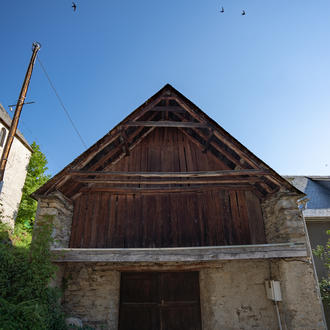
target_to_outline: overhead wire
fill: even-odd
[[[38,55],[37,58],[37,59],[47,79],[57,98],[62,108],[70,122],[72,126],[79,138],[85,148],[87,149],[87,146],[78,130],[71,117],[63,102],[49,76],[46,70],[39,57]]]

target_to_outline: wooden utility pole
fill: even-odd
[[[32,50],[33,52],[30,61],[20,93],[19,98],[17,102],[14,116],[12,121],[7,139],[3,151],[0,163],[0,194],[2,189],[5,170],[10,151],[17,129],[20,116],[24,103],[29,84],[37,54],[41,46],[39,43],[35,42],[34,41]]]

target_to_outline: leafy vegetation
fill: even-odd
[[[329,238],[326,245],[324,246],[318,245],[316,249],[313,251],[314,255],[315,255],[322,259],[326,268],[329,270],[327,278],[323,278],[320,282],[320,290],[322,298],[322,299],[326,305],[330,306],[330,280],[329,276],[330,268],[330,238]],[[326,234],[330,235],[330,230],[328,230]]]
[[[51,240],[51,227],[52,219],[46,217],[34,230],[34,235],[32,241],[32,228],[35,217],[37,202],[31,198],[30,194],[47,181],[50,177],[45,174],[47,162],[45,155],[40,150],[39,146],[34,142],[31,146],[34,151],[29,162],[28,169],[21,202],[16,220],[15,229],[11,230],[7,225],[1,223],[1,204],[0,208],[0,330],[21,330],[67,329],[64,320],[64,314],[59,303],[60,291],[49,286],[51,279],[55,272],[56,268],[51,262],[50,246]]]
[[[47,170],[47,160],[45,155],[41,151],[39,146],[34,141],[31,145],[33,152],[28,166],[26,179],[24,184],[22,197],[18,212],[16,219],[16,224],[19,228],[23,226],[26,229],[32,229],[33,224],[35,217],[37,206],[37,202],[29,196],[47,181],[49,180],[50,176],[45,174]]]
[[[19,234],[11,232],[4,224],[0,224],[0,330],[21,330],[65,329],[64,314],[59,303],[60,292],[55,288],[49,286],[50,281],[56,269],[51,262],[50,253],[51,231],[50,219],[46,219],[43,223],[38,225],[35,229],[34,238],[29,247],[17,246],[13,242],[17,241]]]

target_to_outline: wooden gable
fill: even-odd
[[[129,186],[133,188],[141,188],[140,184],[135,182],[143,182],[143,187],[162,187],[172,185],[186,185],[193,186],[210,185],[249,185],[262,199],[276,192],[282,187],[294,192],[300,192],[249,151],[201,110],[171,86],[167,85],[121,122],[105,136],[34,193],[34,197],[46,195],[57,189],[70,199],[76,197],[83,191],[104,188],[115,189]],[[197,171],[202,173],[193,173]]]
[[[46,196],[54,191],[59,191],[73,201],[74,207],[70,244],[71,248],[144,248],[255,244],[266,243],[261,204],[261,199],[267,198],[282,188],[297,193],[296,189],[244,147],[204,113],[171,86],[167,85],[120,123],[104,137],[38,190],[33,196],[37,197]]]
[[[105,169],[106,171],[161,172],[178,172],[201,171],[210,171],[229,170],[228,165],[224,163],[212,154],[205,152],[203,146],[194,142],[178,128],[164,127],[157,127],[142,141],[131,151],[129,155],[110,165]]]

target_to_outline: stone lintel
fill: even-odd
[[[100,262],[123,263],[134,263],[149,262],[153,263],[174,262],[202,262],[228,260],[263,259],[276,258],[292,258],[307,257],[307,250],[305,244],[293,243],[279,243],[275,244],[244,245],[236,246],[220,246],[198,247],[159,248],[121,248],[117,249],[107,248],[104,249],[100,248],[52,248],[53,262]]]

